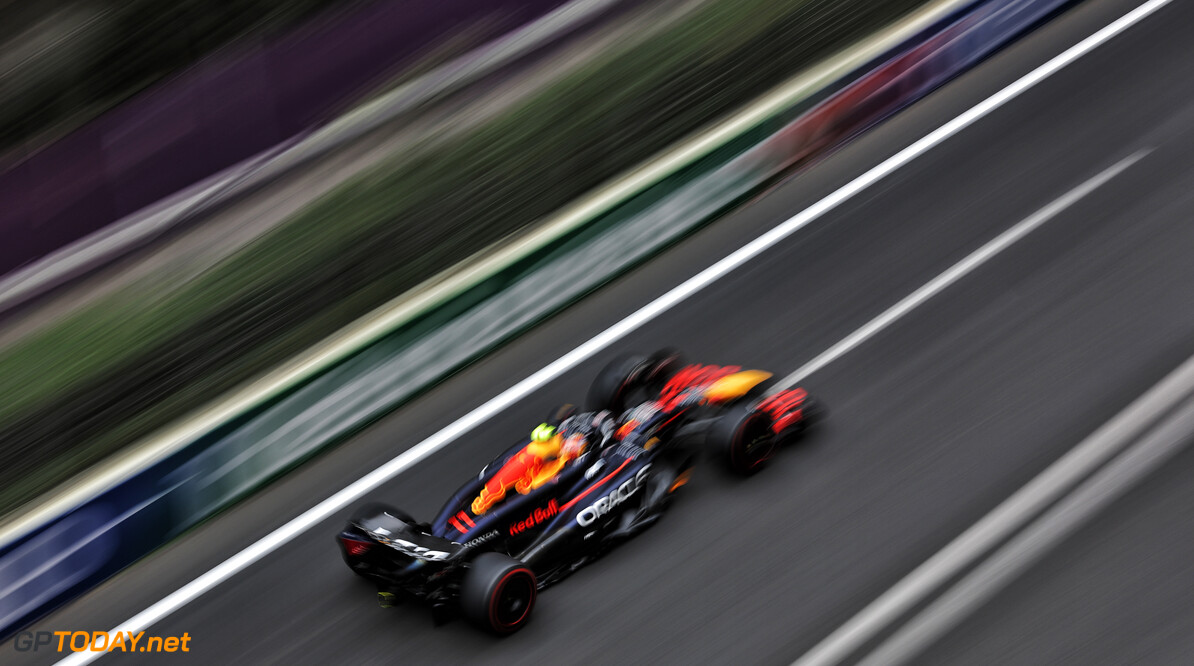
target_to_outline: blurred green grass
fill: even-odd
[[[378,306],[498,240],[528,226],[698,129],[767,91],[796,72],[923,4],[925,0],[711,0],[644,42],[616,45],[482,126],[446,141],[392,156],[335,189],[208,272],[169,290],[143,283],[104,297],[0,352],[0,512],[6,512],[315,343]]]

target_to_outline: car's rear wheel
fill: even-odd
[[[765,467],[778,449],[779,444],[772,428],[772,420],[768,414],[750,409],[745,405],[734,406],[716,421],[709,432],[711,443],[725,464],[732,472],[743,475],[754,474]]]
[[[477,555],[465,576],[461,590],[461,605],[464,615],[480,627],[501,635],[508,634],[518,630],[528,621],[536,599],[537,583],[534,573],[518,560],[499,553],[490,552]]]

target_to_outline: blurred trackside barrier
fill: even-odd
[[[468,0],[450,5],[421,3],[419,12],[411,13],[412,0],[381,0],[328,23],[209,60],[113,109],[28,157],[0,157],[0,243],[0,314],[111,263],[172,230],[184,227],[417,108],[490,77],[642,0]],[[321,125],[366,91],[462,26],[484,26],[488,32],[507,32]],[[339,48],[351,38],[354,49]]]
[[[330,10],[283,35],[238,44],[96,118],[57,141],[26,156],[13,149],[0,162],[0,238],[0,275],[11,271],[226,168],[299,135],[343,109],[344,104],[392,76],[396,66],[413,62],[419,55],[452,38],[455,30],[484,28],[491,33],[510,32],[552,12],[567,0],[459,0],[449,3],[382,0],[344,11]]]
[[[84,591],[328,445],[354,433],[459,368],[579,298],[703,224],[786,170],[844,141],[924,95],[1073,0],[980,0],[939,3],[918,21],[903,24],[856,66],[818,90],[800,94],[737,132],[710,132],[715,142],[593,218],[541,243],[530,241],[492,272],[448,295],[415,319],[399,322],[284,389],[261,392],[264,396],[113,484],[57,512],[5,530],[0,547],[0,636],[6,638],[23,626]]]

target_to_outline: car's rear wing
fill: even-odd
[[[453,559],[461,554],[465,549],[463,545],[429,534],[417,526],[387,512],[383,512],[359,518],[353,524],[367,536],[373,540],[403,554],[417,559],[429,561],[443,561]]]

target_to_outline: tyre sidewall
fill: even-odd
[[[640,355],[621,355],[602,368],[590,386],[587,398],[587,408],[595,411],[608,410],[616,415],[626,409],[626,398],[635,388],[634,381],[648,362],[648,358]]]
[[[712,433],[716,450],[729,470],[737,474],[750,475],[762,470],[767,465],[778,449],[778,442],[771,428],[772,424],[769,416],[762,412],[752,411],[743,406],[730,409],[719,421]]]
[[[461,589],[461,608],[465,616],[479,627],[500,635],[508,634],[518,630],[528,622],[536,600],[537,593],[534,573],[518,560],[499,553],[483,553],[474,559],[472,565],[466,574]],[[498,607],[504,594],[511,591],[510,585],[529,585],[529,599],[519,618],[511,624],[498,617]]]

